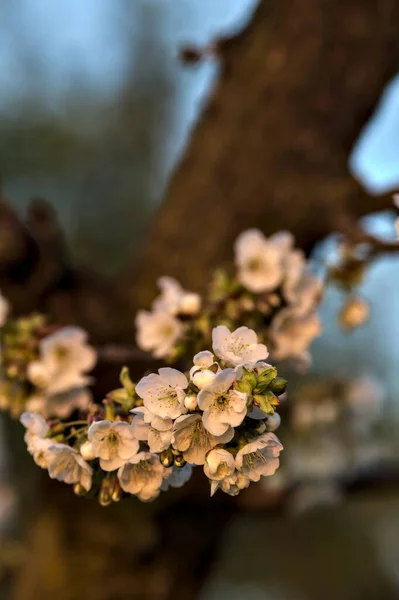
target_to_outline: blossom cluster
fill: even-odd
[[[264,344],[258,343],[256,332],[244,326],[232,332],[225,326],[216,326],[212,332],[212,351],[204,350],[195,355],[190,369],[186,374],[168,366],[145,376],[135,385],[124,368],[121,374],[122,387],[109,393],[101,405],[91,405],[86,420],[65,422],[46,420],[38,413],[24,413],[20,419],[26,428],[25,440],[29,451],[38,465],[48,470],[50,477],[73,485],[76,493],[100,498],[100,504],[107,505],[125,495],[134,495],[143,501],[151,501],[170,487],[181,487],[191,476],[194,466],[201,466],[210,483],[211,495],[219,489],[230,495],[236,495],[251,482],[273,474],[279,466],[279,454],[283,447],[274,433],[281,421],[275,410],[279,403],[278,397],[285,391],[286,383],[277,373],[277,369],[265,362],[269,352]]]
[[[251,229],[240,234],[235,243],[235,271],[232,275],[223,270],[216,271],[210,284],[209,293],[205,298],[183,289],[177,281],[169,277],[161,277],[158,282],[162,293],[154,300],[151,311],[139,311],[136,318],[137,342],[140,348],[151,353],[158,358],[163,358],[171,362],[180,357],[203,350],[209,346],[212,328],[221,323],[233,330],[244,323],[254,329],[270,349],[273,360],[288,360],[304,366],[309,363],[309,348],[314,338],[321,333],[321,324],[316,311],[322,295],[323,283],[311,271],[302,251],[294,247],[294,239],[289,232],[281,232],[266,238],[259,230]]]
[[[0,330],[2,343],[0,353],[0,408],[9,411],[15,418],[25,411],[37,412],[46,417],[56,417],[65,418],[76,410],[86,411],[93,399],[87,386],[91,383],[91,378],[87,375],[94,367],[97,359],[95,350],[87,343],[87,333],[79,327],[66,327],[54,328],[47,325],[43,316],[36,314],[29,317],[11,319],[8,302],[0,294]]]

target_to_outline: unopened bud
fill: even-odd
[[[269,388],[272,392],[278,396],[279,395],[283,394],[285,391],[287,386],[287,382],[284,378],[280,377],[276,377],[271,383],[269,387]]]
[[[183,314],[193,316],[198,314],[200,310],[201,306],[201,299],[199,295],[195,293],[185,293],[180,303],[179,312]]]
[[[100,491],[99,498],[99,502],[101,506],[108,506],[113,503],[112,502],[110,491],[107,485],[107,487],[101,489]]]
[[[339,322],[342,329],[347,330],[353,329],[363,324],[368,320],[370,312],[369,306],[367,302],[358,296],[357,298],[350,298],[339,314]]]
[[[174,456],[171,450],[169,449],[164,451],[163,451],[160,456],[160,460],[162,465],[167,468],[171,467],[173,465],[174,461]]]
[[[198,370],[194,375],[193,373],[192,379],[193,383],[200,389],[202,389],[208,385],[214,380],[215,376],[216,376],[214,372],[209,369],[201,369],[203,370]]]
[[[281,419],[280,415],[276,412],[275,411],[273,415],[268,415],[267,420],[266,418],[265,429],[269,432],[273,432],[277,430],[281,423]]]
[[[83,458],[88,461],[92,460],[96,457],[95,456],[93,452],[92,444],[91,442],[87,440],[80,448],[80,453]]]
[[[197,396],[193,394],[185,397],[184,402],[185,407],[189,410],[194,410],[196,409],[198,405],[197,400]]]
[[[181,468],[185,466],[186,462],[182,454],[178,454],[180,455],[175,456],[174,461],[174,465],[177,467]]]
[[[75,483],[73,487],[73,490],[76,495],[80,496],[84,496],[86,493],[86,489],[79,483]]]
[[[112,483],[110,490],[110,496],[112,501],[114,502],[118,502],[122,498],[123,492],[119,484],[118,478],[117,480],[116,476]]]

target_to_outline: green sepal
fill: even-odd
[[[267,414],[273,415],[275,411],[274,407],[279,404],[278,398],[272,392],[268,390],[263,395],[258,394],[254,395],[254,404],[256,405]]]
[[[255,391],[260,394],[264,394],[267,390],[272,382],[277,376],[277,370],[274,366],[269,368],[265,369],[260,373],[258,373],[257,379],[257,383]]]
[[[278,396],[284,393],[287,387],[287,380],[281,377],[276,377],[271,383],[269,387],[269,388],[274,394]]]
[[[132,381],[129,374],[129,370],[126,366],[122,368],[120,375],[120,381],[123,387],[126,391],[129,396],[133,396],[133,395],[135,391],[135,386]]]

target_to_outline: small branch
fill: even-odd
[[[149,354],[141,351],[137,347],[126,345],[108,344],[106,345],[97,347],[96,350],[100,361],[110,363],[112,364],[136,361],[156,362],[154,358]]]

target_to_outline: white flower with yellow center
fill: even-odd
[[[234,430],[230,427],[222,436],[215,436],[205,429],[202,419],[202,416],[198,413],[186,415],[180,417],[175,421],[173,431],[172,444],[175,449],[182,453],[184,458],[188,463],[198,465],[204,465],[206,454],[217,445],[228,443],[234,437]]]
[[[143,400],[144,406],[154,415],[166,419],[175,419],[187,411],[184,402],[186,395],[184,391],[188,386],[188,380],[184,374],[173,368],[166,367],[158,370],[158,374],[151,374],[141,379],[137,385],[135,391]]]
[[[217,357],[223,360],[231,366],[250,366],[255,364],[256,362],[264,360],[268,355],[267,347],[263,344],[259,344],[257,338],[255,331],[244,326],[239,328],[232,332],[225,326],[218,326],[213,329],[212,333],[213,349]]]
[[[239,450],[236,456],[236,466],[243,476],[253,481],[259,481],[260,477],[274,474],[279,466],[279,455],[283,447],[276,435],[268,431],[255,440],[247,444]]]
[[[223,448],[215,448],[207,454],[204,465],[204,472],[205,474],[211,482],[211,496],[215,493],[219,486],[221,481],[225,480],[227,478],[231,477],[235,470],[235,460],[232,454]]]
[[[270,328],[270,337],[274,347],[272,354],[275,360],[292,359],[298,360],[306,365],[310,360],[309,349],[314,338],[320,335],[322,331],[322,326],[318,316],[314,311],[306,315],[299,314],[293,309],[287,307],[279,312],[272,321]]]
[[[121,488],[126,492],[137,496],[141,501],[149,501],[153,500],[159,495],[165,472],[165,469],[160,462],[159,456],[148,452],[140,452],[133,457],[118,470],[118,477]]]
[[[202,389],[211,383],[216,375],[216,373],[209,368],[214,367],[216,364],[214,355],[208,351],[202,351],[195,355],[193,359],[194,366],[190,370],[190,379],[198,389]]]
[[[176,315],[180,314],[185,315],[197,315],[201,307],[201,299],[198,294],[186,291],[182,288],[178,281],[171,277],[163,276],[158,279],[158,285],[161,290],[161,294],[154,301],[152,305],[155,312],[163,312],[172,315]]]
[[[219,436],[225,434],[241,424],[247,413],[247,402],[248,398],[247,394],[236,390],[232,386],[236,380],[237,374],[233,369],[226,369],[217,374],[211,384],[199,392],[198,397],[198,403],[199,407],[203,412],[203,420],[204,426],[212,435]]]
[[[87,342],[87,333],[79,327],[65,327],[42,339],[39,345],[40,358],[28,364],[28,377],[31,382],[48,396],[62,393],[72,389],[85,387],[92,380],[85,374],[93,368],[96,362],[96,352]]]
[[[282,280],[283,272],[281,261],[281,255],[282,251],[280,243],[273,242],[273,240],[268,240],[258,229],[251,229],[245,231],[239,235],[235,243],[235,260],[238,271],[237,277],[241,284],[254,293],[262,293],[274,290],[278,287]]]
[[[89,464],[83,458],[78,451],[71,447],[64,444],[59,443],[51,445],[48,451],[48,469],[50,478],[70,484],[79,483],[86,491],[90,490],[92,483],[92,470]]]
[[[88,440],[91,441],[93,454],[100,459],[100,465],[103,470],[108,471],[112,471],[120,467],[137,453],[139,449],[139,440],[135,437],[133,428],[129,423],[123,422],[114,422],[107,420],[92,423],[88,431]]]
[[[151,312],[140,310],[137,314],[135,323],[137,330],[136,340],[139,347],[143,350],[152,353],[154,357],[159,358],[167,357],[173,349],[177,341],[181,337],[183,330],[183,325],[179,320],[169,313],[159,311]]]

